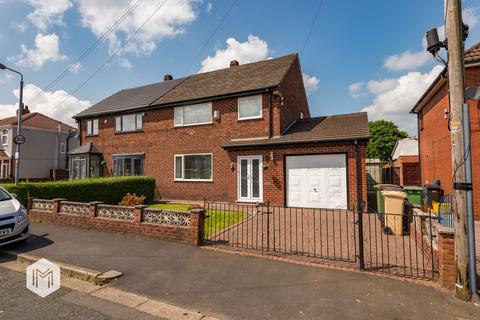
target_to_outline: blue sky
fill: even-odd
[[[200,51],[233,2],[229,0],[168,0],[137,34],[133,33],[165,0],[111,0],[105,1],[83,0],[0,0],[0,62],[24,72],[26,85],[25,100],[30,108],[71,123],[71,116],[120,89],[161,81],[164,74],[171,74],[176,78],[191,73],[225,67],[233,57],[243,63],[301,51],[320,0],[256,0],[238,0],[204,49]],[[324,0],[312,32],[301,57],[302,71],[307,76],[309,103],[313,115],[326,115],[367,110],[371,119],[387,118],[415,135],[415,119],[408,115],[408,111],[441,68],[423,51],[422,42],[425,30],[443,25],[443,1],[433,0],[411,1],[344,1]],[[0,72],[0,117],[14,114],[16,98],[14,90],[18,85],[17,78],[5,72]],[[480,1],[463,1],[464,20],[472,26],[467,46],[480,41],[477,17],[480,13]],[[70,65],[94,43],[137,1],[138,5],[99,46],[77,65]],[[81,88],[78,87],[117,51],[111,61]],[[47,87],[59,74],[68,68],[68,72],[56,85]],[[130,41],[120,50],[130,36]]]

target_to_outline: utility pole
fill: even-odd
[[[462,124],[462,106],[465,102],[464,54],[464,31],[461,12],[461,0],[445,0],[445,7],[446,35],[448,46],[448,78],[450,113],[450,123],[452,150],[452,176],[454,187],[452,208],[455,216],[454,227],[455,254],[456,274],[456,297],[465,301],[470,301],[471,295],[468,268],[468,247],[466,209],[466,192],[458,187],[457,183],[465,183],[465,170],[464,166],[465,162],[464,138]]]

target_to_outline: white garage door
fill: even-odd
[[[292,207],[326,208],[347,209],[347,185],[346,154],[324,154],[322,155],[290,156],[286,157],[287,185],[287,205]]]

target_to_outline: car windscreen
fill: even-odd
[[[0,188],[0,201],[4,201],[12,199],[12,198],[7,192]]]

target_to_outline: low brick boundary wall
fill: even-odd
[[[453,229],[444,226],[437,222],[435,216],[430,216],[426,213],[422,213],[419,209],[414,209],[419,218],[416,224],[417,239],[417,247],[421,248],[425,251],[429,251],[433,253],[433,262],[435,267],[435,271],[438,271],[438,278],[440,286],[445,289],[454,290],[456,281],[455,266],[454,239],[454,233]]]
[[[205,209],[193,209],[188,212],[183,212],[149,208],[143,204],[134,207],[106,205],[100,202],[83,203],[66,201],[65,199],[57,199],[49,200],[29,198],[28,205],[29,216],[32,221],[59,224],[81,228],[124,233],[177,242],[198,246],[202,243],[205,214]]]

